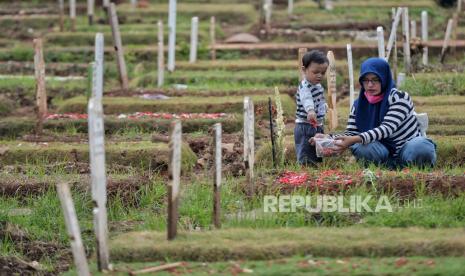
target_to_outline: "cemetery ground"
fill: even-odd
[[[333,11],[321,10],[314,1],[295,1],[293,14],[288,16],[287,3],[276,3],[268,31],[263,25],[259,1],[227,1],[187,0],[178,2],[177,19],[176,70],[165,73],[163,86],[157,83],[157,21],[163,20],[165,46],[168,40],[168,3],[150,0],[148,7],[133,8],[123,0],[117,7],[129,83],[129,89],[121,89],[111,29],[101,6],[96,6],[94,24],[89,26],[84,1],[77,1],[76,31],[70,31],[71,24],[67,15],[63,31],[59,31],[59,19],[56,1],[0,2],[0,186],[0,271],[9,274],[77,274],[56,184],[66,182],[70,185],[86,256],[92,273],[98,274],[94,224],[88,122],[88,100],[95,97],[89,63],[94,61],[94,38],[98,31],[104,35],[104,88],[103,95],[109,248],[114,275],[125,275],[146,268],[168,265],[160,274],[227,274],[295,275],[312,273],[318,275],[364,274],[401,275],[417,274],[458,275],[465,270],[465,117],[463,113],[465,102],[464,48],[459,42],[465,39],[463,12],[457,23],[455,48],[450,48],[443,65],[439,58],[447,21],[455,10],[441,8],[433,1],[335,1]],[[434,169],[409,168],[393,171],[373,166],[366,168],[354,161],[348,154],[340,158],[326,158],[318,168],[302,168],[295,163],[293,135],[296,85],[299,78],[297,56],[299,47],[316,47],[334,51],[336,57],[338,126],[333,132],[343,131],[349,112],[349,75],[345,44],[352,43],[355,80],[362,60],[369,56],[377,56],[376,26],[384,26],[386,41],[391,28],[391,7],[409,6],[411,18],[420,22],[420,13],[427,10],[429,17],[429,65],[423,65],[416,44],[412,44],[413,71],[400,87],[411,95],[418,113],[426,112],[429,116],[428,134],[437,144],[438,162]],[[297,196],[337,195],[349,200],[352,196],[371,197],[367,204],[373,209],[384,195],[392,205],[394,212],[308,212],[301,208],[293,212],[264,212],[264,198],[271,195]],[[168,241],[166,237],[172,147],[170,145],[171,124],[176,118],[182,122],[181,171],[177,238]],[[37,90],[32,39],[42,36],[48,111],[42,125],[42,133],[37,135],[36,96]],[[247,167],[244,163],[244,97],[250,97],[254,106],[255,146],[254,191],[250,191]],[[213,126],[216,122],[222,125],[222,178],[220,192],[221,229],[217,229],[212,221],[214,173]],[[272,163],[268,102],[271,97],[273,119],[277,124],[279,111],[274,88],[279,90],[285,126],[277,143],[276,169]],[[192,16],[199,16],[199,43],[196,62],[189,62]],[[237,32],[253,32],[262,41],[254,45],[222,43]],[[212,60],[210,16],[215,16],[216,60]],[[404,72],[402,44],[398,38],[399,59],[396,72]]]

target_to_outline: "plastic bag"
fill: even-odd
[[[337,147],[337,141],[332,138],[328,137],[323,137],[325,138],[314,138],[316,150],[316,153],[317,157],[328,157],[337,155],[334,151]]]

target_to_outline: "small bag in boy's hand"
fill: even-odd
[[[336,156],[337,154],[334,150],[338,149],[337,148],[337,144],[338,142],[332,138],[328,137],[320,138],[315,137],[314,140],[315,141],[316,153],[317,157],[325,157]]]

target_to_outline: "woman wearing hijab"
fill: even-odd
[[[392,167],[404,167],[409,165],[426,166],[434,166],[436,159],[436,145],[431,139],[421,136],[418,122],[414,112],[414,105],[410,96],[406,93],[396,89],[389,64],[382,58],[370,58],[362,63],[359,81],[361,85],[359,97],[354,103],[349,116],[347,127],[345,133],[332,135],[337,141],[336,153],[341,153],[349,148],[357,159],[369,163],[383,164]],[[323,133],[314,137],[324,137]],[[309,142],[313,144],[313,138]]]

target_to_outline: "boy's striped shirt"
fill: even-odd
[[[324,95],[324,87],[320,84],[313,85],[304,78],[299,85],[298,90],[296,94],[296,104],[297,108],[296,113],[296,123],[308,123],[307,118],[308,111],[313,109],[317,116],[317,120],[319,125],[323,125],[326,111],[326,103]]]
[[[421,135],[418,122],[414,112],[414,106],[411,98],[407,93],[394,89],[395,91],[389,95],[389,108],[380,126],[368,131],[361,133],[358,131],[355,121],[355,103],[352,108],[349,117],[346,130],[343,134],[337,134],[332,137],[336,137],[344,135],[351,136],[359,135],[362,139],[362,144],[366,144],[388,138],[392,140],[396,145],[394,156],[397,156],[402,147],[411,139]]]

